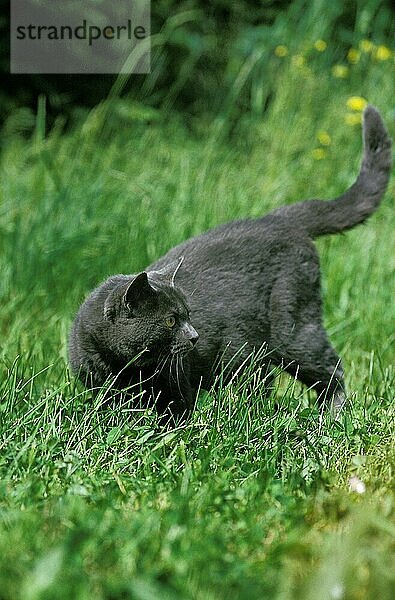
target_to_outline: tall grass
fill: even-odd
[[[393,247],[393,180],[381,207],[367,224],[342,236],[320,240],[326,322],[334,345],[343,357],[350,400],[344,415],[338,424],[319,411],[311,394],[289,378],[278,378],[271,398],[264,400],[263,385],[251,365],[242,379],[202,395],[190,424],[171,431],[159,429],[154,414],[113,407],[105,411],[72,378],[67,367],[67,335],[73,315],[87,292],[110,273],[138,271],[183,239],[229,219],[263,214],[278,205],[308,197],[329,198],[344,190],[355,177],[361,153],[361,129],[346,101],[359,95],[379,107],[394,137],[394,57],[379,60],[377,46],[361,53],[358,63],[347,62],[348,76],[341,80],[332,73],[336,49],[316,50],[313,37],[296,49],[261,52],[270,76],[272,95],[265,111],[239,117],[239,92],[250,80],[253,106],[259,106],[266,78],[254,62],[246,78],[236,76],[229,101],[212,121],[202,120],[189,132],[175,115],[125,111],[125,104],[115,98],[93,110],[77,129],[63,134],[60,121],[47,130],[44,99],[39,100],[33,135],[23,137],[6,128],[0,167],[0,272],[2,372],[0,387],[0,595],[1,599],[87,598],[179,599],[264,598],[282,599],[392,598],[391,545],[394,533],[392,514],[394,358]],[[275,33],[280,42],[291,34],[291,24]]]

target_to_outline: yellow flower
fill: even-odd
[[[377,60],[383,61],[387,60],[391,58],[392,54],[391,50],[387,47],[383,45],[381,45],[377,47],[377,48],[375,56]]]
[[[357,125],[361,123],[361,118],[359,113],[347,113],[345,116],[345,120],[346,124],[352,126]]]
[[[331,141],[331,138],[327,131],[322,130],[317,133],[317,138],[321,145],[326,146],[330,145]]]
[[[326,153],[324,149],[320,148],[316,148],[312,150],[311,154],[314,160],[321,160],[325,158],[326,157]]]
[[[275,55],[281,58],[285,57],[288,53],[288,48],[284,45],[278,45],[275,49],[274,51]]]
[[[320,52],[324,52],[325,51],[327,47],[327,44],[324,40],[320,39],[314,43],[314,45],[315,49]]]
[[[302,67],[305,63],[305,57],[301,55],[294,55],[291,60],[292,60],[292,64],[297,67]]]
[[[337,64],[332,67],[332,75],[337,78],[343,78],[341,79],[347,78],[349,71],[348,67],[344,65]]]
[[[350,110],[359,112],[363,110],[367,105],[368,103],[366,99],[362,97],[356,96],[351,96],[353,97],[348,98],[347,103],[346,101],[347,106]]]
[[[360,57],[360,51],[354,48],[351,48],[348,52],[347,57],[348,61],[353,64],[355,64],[359,61]]]
[[[374,43],[367,39],[364,39],[360,41],[359,46],[362,52],[368,53],[372,51],[374,47]]]

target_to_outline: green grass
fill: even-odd
[[[350,403],[338,424],[317,410],[313,395],[288,378],[281,377],[271,398],[265,401],[252,364],[242,380],[201,396],[191,423],[173,431],[159,430],[154,414],[131,413],[124,407],[102,410],[74,380],[67,369],[67,334],[74,314],[85,294],[110,273],[138,271],[180,241],[221,222],[245,216],[257,216],[281,204],[308,197],[330,198],[345,189],[355,177],[361,153],[360,127],[346,124],[347,98],[356,94],[379,106],[394,138],[394,62],[364,57],[365,65],[352,65],[348,79],[338,80],[331,75],[330,59],[306,50],[306,64],[298,69],[291,57],[268,56],[275,95],[263,118],[245,116],[235,125],[232,121],[237,100],[238,80],[228,104],[213,123],[201,122],[191,134],[173,114],[140,120],[121,110],[119,101],[95,108],[77,130],[63,134],[59,121],[50,132],[45,129],[45,105],[40,101],[33,134],[20,138],[11,119],[4,131],[0,191],[0,278],[2,369],[0,392],[0,599],[192,599],[348,600],[393,598],[393,565],[394,373],[394,179],[381,206],[367,224],[342,236],[320,240],[326,321],[332,341],[343,358]],[[363,481],[367,490],[361,495],[348,489],[352,475]],[[324,147],[316,137],[322,129],[330,134],[330,144]]]

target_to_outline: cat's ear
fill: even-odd
[[[122,307],[123,306],[127,306],[131,311],[140,303],[154,296],[155,292],[148,281],[147,273],[143,272],[139,274],[128,284],[119,286],[112,290],[107,297],[104,304],[104,318],[109,321],[114,322],[118,313],[119,315]]]
[[[123,303],[132,309],[142,302],[150,298],[154,297],[155,291],[148,281],[148,276],[146,272],[142,272],[136,276],[126,289],[123,295]]]
[[[164,281],[170,285],[170,286],[174,287],[174,281],[177,273],[182,264],[184,257],[182,256],[177,260],[169,263],[159,270],[151,271],[148,275],[154,282],[156,278],[157,279]]]

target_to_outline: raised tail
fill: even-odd
[[[307,231],[312,238],[323,235],[336,233],[344,231],[364,222],[378,207],[387,187],[391,168],[391,141],[378,110],[372,106],[368,106],[365,110],[363,116],[363,129],[364,153],[359,174],[354,184],[342,195],[332,201],[311,200],[283,207],[273,212],[273,216],[278,216],[292,222],[294,227],[298,225]]]

